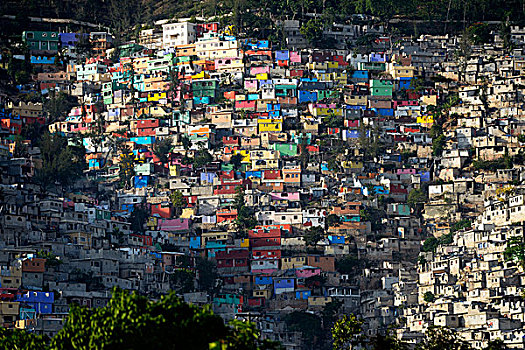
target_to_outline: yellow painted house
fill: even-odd
[[[148,102],[159,102],[159,101],[167,98],[167,93],[165,92],[155,92],[153,93],[149,93],[148,96]]]
[[[280,152],[276,150],[266,150],[262,149],[264,150],[253,150],[249,151],[250,153],[250,159],[251,161],[258,160],[275,159],[279,159],[280,157]]]
[[[80,232],[70,233],[66,234],[70,239],[73,244],[77,245],[81,245],[83,248],[88,249],[91,247],[91,234],[86,232],[82,232],[78,231]]]
[[[258,131],[259,133],[266,132],[281,132],[282,130],[282,126],[283,122],[281,118],[259,118],[258,121]]]
[[[193,80],[197,80],[208,79],[210,78],[209,74],[208,74],[204,71],[201,72],[191,76],[192,81]]]
[[[324,307],[333,300],[332,299],[331,297],[330,297],[312,296],[308,298],[308,306],[313,307]]]
[[[330,115],[332,113],[337,116],[343,116],[343,109],[341,108],[320,107],[319,107],[313,107],[311,113],[316,117],[322,117]]]
[[[178,165],[169,165],[169,175],[173,177],[181,175],[180,174],[180,166]]]
[[[335,72],[331,73],[331,80],[335,81],[339,84],[341,84],[343,85],[348,83],[348,76],[346,72]]]
[[[349,105],[356,106],[367,106],[368,104],[368,97],[365,95],[361,96],[357,95],[345,95],[344,98],[345,103]]]
[[[319,62],[311,62],[307,64],[307,69],[310,70],[324,70],[328,69],[328,64],[324,62],[323,63]]]
[[[133,67],[136,75],[137,74],[146,74],[148,70],[148,64],[151,58],[149,57],[141,57],[133,59]]]
[[[358,169],[363,168],[364,164],[362,161],[343,161],[342,163],[342,167],[346,169]]]
[[[250,163],[251,162],[250,155],[250,151],[246,150],[234,150],[233,153],[235,154],[239,154],[243,156],[242,161],[242,162],[246,163]]]
[[[434,122],[434,116],[432,115],[425,115],[421,116],[418,116],[416,120],[417,123],[422,125],[423,126],[431,126]]]
[[[156,229],[158,220],[157,217],[149,217],[149,218],[146,224],[149,230],[154,230]]]
[[[421,99],[422,104],[427,105],[432,105],[436,106],[437,104],[437,95],[430,95],[428,96],[422,96]]]
[[[390,73],[394,79],[405,78],[413,78],[414,76],[414,72],[415,68],[411,66],[392,66],[390,69]]]
[[[271,294],[271,289],[264,289],[260,290],[253,290],[253,297],[261,297],[266,299],[270,298]]]
[[[325,72],[316,72],[316,76],[319,81],[330,81],[331,79],[331,73]]]
[[[281,258],[281,270],[293,269],[294,268],[299,268],[305,265],[306,265],[306,257],[302,257],[298,256],[300,257],[291,257]]]
[[[280,152],[275,150],[250,150],[251,168],[252,170],[256,170],[273,169],[278,168],[279,164]]]
[[[279,168],[279,159],[265,159],[261,160],[252,160],[251,169],[249,169],[255,171],[259,170],[262,170],[275,169]]]
[[[182,211],[182,215],[181,213],[180,218],[190,219],[193,218],[194,214],[194,208],[184,208]]]
[[[335,69],[339,68],[339,63],[335,61],[333,62],[327,62],[327,68],[330,69]]]
[[[268,77],[268,73],[260,73],[256,74],[256,79],[259,80],[266,80],[270,79]]]

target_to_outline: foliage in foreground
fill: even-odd
[[[215,349],[220,350],[229,349],[247,350],[266,349],[278,349],[277,344],[259,340],[259,332],[253,323],[234,321],[226,326],[221,317],[213,314],[209,307],[201,308],[184,302],[172,292],[157,301],[151,301],[143,296],[114,288],[113,296],[106,307],[94,309],[76,306],[72,306],[67,322],[62,330],[48,343],[45,338],[19,330],[0,329],[0,349],[44,349],[48,350],[85,349],[146,349],[150,348],[175,349]]]

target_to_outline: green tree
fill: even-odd
[[[433,236],[426,239],[423,244],[422,251],[424,252],[428,252],[435,251],[435,250],[439,245],[439,241],[435,236],[434,238]]]
[[[426,291],[423,296],[423,300],[428,303],[431,303],[435,301],[435,297],[433,293],[429,291]]]
[[[238,154],[234,154],[230,159],[230,163],[233,165],[233,169],[235,170],[239,170],[241,167],[243,157],[239,152]]]
[[[128,189],[132,187],[131,181],[135,175],[134,160],[134,155],[132,151],[126,146],[121,151],[120,160],[118,164],[119,166],[119,173],[120,185]]]
[[[54,350],[79,349],[136,349],[153,348],[174,349],[210,349],[210,344],[228,344],[227,349],[259,349],[257,331],[249,332],[241,330],[242,326],[235,324],[231,327],[225,325],[221,317],[213,314],[209,307],[200,308],[184,302],[172,292],[162,297],[157,301],[151,301],[143,296],[114,288],[112,298],[105,307],[88,309],[84,307],[72,306],[68,319],[64,327],[52,340],[49,348]]]
[[[42,137],[45,133],[44,132],[45,126],[39,123],[32,123],[30,124],[25,124],[22,128],[21,132],[21,136],[26,140],[30,140],[32,145],[37,145],[39,144]]]
[[[187,206],[187,201],[181,191],[177,190],[170,192],[170,200],[172,205],[175,209],[175,214],[176,216],[180,216],[182,212],[183,211],[181,210]]]
[[[180,140],[183,147],[186,151],[188,151],[191,145],[191,141],[187,135],[183,134]]]
[[[497,339],[489,341],[487,347],[484,349],[487,350],[506,350],[506,347],[504,341],[500,339]]]
[[[196,265],[196,269],[198,273],[197,278],[198,276],[198,282],[201,290],[212,291],[215,287],[215,283],[218,276],[216,267],[215,263],[211,261],[204,258],[197,258]]]
[[[337,259],[335,263],[335,267],[338,272],[342,274],[355,274],[359,265],[359,261],[357,257],[353,255],[346,255],[345,257]]]
[[[242,321],[235,319],[229,322],[230,332],[224,340],[220,340],[210,344],[210,350],[280,350],[282,349],[279,343],[273,341],[263,340],[260,339],[260,332],[256,327],[254,323]]]
[[[446,139],[443,133],[442,127],[438,124],[437,123],[432,126],[432,127],[430,131],[430,136],[432,139],[432,151],[433,155],[437,156],[441,155],[445,145]]]
[[[322,313],[323,324],[325,328],[328,327],[332,327],[334,323],[337,319],[337,315],[343,303],[342,301],[335,299],[324,306]]]
[[[386,335],[378,335],[372,339],[372,350],[408,350],[408,346],[403,342],[398,339],[393,333],[389,333]]]
[[[344,125],[344,118],[336,115],[336,114],[332,112],[330,114],[323,118],[323,122],[324,126],[331,128],[342,128]]]
[[[446,139],[444,135],[440,135],[437,137],[432,139],[432,154],[435,156],[440,156],[442,153],[445,145]]]
[[[444,327],[440,327],[430,326],[427,331],[424,339],[416,348],[416,350],[470,350],[471,348],[469,344],[458,337],[458,335],[452,330]]]
[[[294,311],[284,317],[284,321],[290,331],[302,332],[302,337],[306,346],[311,349],[317,349],[320,345],[320,339],[323,335],[322,324],[321,318],[319,316],[303,311]]]
[[[37,257],[46,259],[45,266],[48,267],[54,267],[58,266],[63,263],[62,262],[58,256],[56,256],[53,252],[43,251],[45,250],[41,250],[36,253]]]
[[[360,52],[358,53],[369,54],[373,49],[373,47],[375,42],[379,36],[378,34],[372,33],[368,33],[359,37],[358,37],[355,43],[356,47],[356,51]]]
[[[234,206],[237,211],[237,217],[234,222],[241,236],[244,236],[247,229],[252,229],[256,226],[258,222],[256,218],[252,209],[246,206],[244,191],[243,186],[237,186],[235,190]]]
[[[316,19],[310,19],[300,27],[300,32],[307,40],[310,44],[314,46],[319,43],[322,38],[323,29],[323,25],[321,21]]]
[[[509,169],[513,168],[513,162],[510,156],[506,155],[504,157],[492,160],[475,160],[473,163],[474,169],[495,172],[499,169]]]
[[[466,228],[470,228],[472,225],[469,219],[463,219],[459,221],[454,223],[450,229],[450,233],[455,233],[453,232],[459,231]]]
[[[167,163],[169,159],[168,155],[171,151],[173,148],[173,144],[171,138],[164,138],[163,140],[157,141],[153,147],[153,154],[158,158],[161,163]]]
[[[339,163],[336,158],[335,156],[328,159],[327,164],[327,166],[328,170],[334,173],[337,173],[340,169]]]
[[[327,228],[333,226],[338,226],[341,220],[340,221],[340,217],[335,214],[329,214],[326,218],[326,226]]]
[[[195,277],[193,273],[189,271],[183,269],[181,270],[176,270],[171,274],[169,276],[170,288],[177,293],[186,293],[194,291],[194,285]]]
[[[67,95],[64,91],[56,92],[54,90],[50,90],[48,99],[44,102],[44,108],[48,114],[48,122],[53,122],[59,120],[63,120],[67,115],[71,108],[78,105],[77,99]]]
[[[361,343],[363,339],[362,334],[361,336],[363,320],[358,319],[355,315],[351,314],[349,315],[345,315],[337,321],[334,325],[331,330],[333,341],[333,350],[339,350],[352,349],[352,347]]]
[[[315,246],[319,240],[320,241],[324,236],[324,229],[321,227],[318,226],[307,229],[304,236],[305,241],[307,246]]]
[[[407,200],[408,204],[409,204],[413,207],[417,205],[418,204],[426,202],[427,198],[426,193],[421,189],[412,189],[409,193]]]
[[[427,262],[426,258],[424,257],[426,256],[421,255],[419,256],[418,257],[418,264],[421,265],[425,265]]]
[[[28,148],[26,144],[23,141],[20,136],[17,136],[15,141],[15,145],[13,153],[13,158],[20,158],[27,157],[28,155]]]
[[[519,265],[525,268],[525,241],[522,235],[519,237],[511,237],[507,242],[507,246],[504,252],[504,256],[507,261],[517,261]]]
[[[310,153],[308,147],[307,140],[306,136],[302,136],[304,137],[301,137],[300,151],[300,155],[299,157],[302,169],[306,169],[310,160]]]
[[[512,41],[511,30],[510,25],[508,19],[508,15],[506,21],[502,21],[499,28],[499,34],[500,36],[503,40],[503,47],[506,53],[510,52],[514,48],[514,44]]]
[[[134,206],[133,210],[130,216],[130,226],[131,230],[135,233],[144,233],[144,226],[149,216],[149,212],[145,204],[139,204]]]
[[[41,153],[42,163],[42,167],[37,171],[35,180],[44,187],[57,183],[63,186],[67,186],[73,183],[82,176],[85,165],[85,161],[84,157],[85,151],[83,147],[72,146],[68,144],[68,140],[64,137],[57,134],[51,134],[46,132],[43,136],[39,146]]]
[[[193,164],[195,168],[202,168],[209,164],[209,163],[213,161],[213,156],[206,149],[202,148],[203,149],[198,150],[195,155],[193,160]]]
[[[487,43],[490,41],[491,37],[491,30],[488,25],[489,24],[483,23],[476,23],[472,25],[467,29],[467,33],[470,39],[474,45],[478,45],[482,44]]]
[[[371,224],[371,229],[374,231],[379,231],[383,228],[382,219],[384,216],[384,211],[382,210],[367,206],[363,208],[365,209],[361,209],[360,212],[361,221],[369,221]]]
[[[47,344],[45,338],[39,335],[32,334],[22,330],[14,329],[0,328],[0,349],[26,350],[41,349],[46,349]]]

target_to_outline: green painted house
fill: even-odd
[[[321,100],[327,98],[338,98],[339,94],[339,92],[338,91],[328,90],[319,90],[318,93],[318,100]]]
[[[370,95],[373,96],[383,96],[392,97],[393,87],[393,82],[389,80],[381,80],[373,79],[370,83]]]
[[[27,44],[29,51],[46,51],[57,52],[59,48],[59,33],[52,31],[24,31],[22,35],[23,41]]]
[[[298,145],[294,143],[275,143],[271,146],[273,150],[279,151],[281,156],[285,156],[292,157],[297,156],[298,152]]]
[[[193,97],[196,98],[209,97],[211,102],[216,96],[217,90],[219,84],[217,80],[213,79],[204,79],[192,81],[191,85],[192,87]]]

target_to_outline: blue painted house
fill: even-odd
[[[309,290],[300,290],[296,291],[296,299],[303,300],[307,300],[311,295],[311,291]]]
[[[14,300],[28,306],[34,309],[36,313],[45,314],[50,314],[53,312],[54,294],[53,292],[45,292],[29,291],[20,295]]]
[[[295,288],[295,279],[293,278],[288,278],[284,277],[286,278],[275,278],[274,281],[274,292],[276,295],[288,292],[293,292]]]

